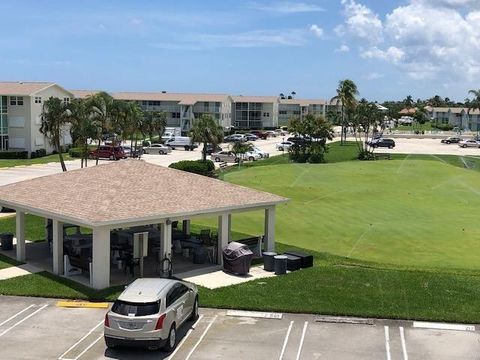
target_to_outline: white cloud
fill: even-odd
[[[316,24],[312,24],[314,25],[311,25],[310,30],[315,36],[320,38],[323,37],[324,33],[324,30],[317,25]]]
[[[338,48],[334,50],[336,51],[334,52],[349,52],[350,50],[350,49],[347,45],[343,44]]]
[[[301,2],[287,1],[276,1],[265,4],[255,2],[249,6],[254,9],[268,12],[277,13],[288,14],[297,13],[320,12],[325,11],[323,7],[313,4]]]
[[[375,72],[371,72],[363,76],[363,79],[368,80],[375,80],[380,79],[384,77],[384,74],[379,73]]]
[[[406,5],[398,6],[385,16],[383,21],[369,8],[353,0],[342,0],[345,18],[343,23],[337,27],[337,35],[360,43],[360,56],[367,59],[375,59],[389,62],[396,66],[404,73],[415,79],[439,79],[457,82],[459,78],[465,80],[476,81],[480,80],[480,5],[480,0],[410,0]]]
[[[342,0],[341,2],[343,6],[343,11],[345,18],[344,24],[336,27],[335,30],[338,35],[343,36],[347,35],[351,37],[360,39],[374,44],[382,41],[383,37],[383,25],[377,14],[367,7],[353,0]]]

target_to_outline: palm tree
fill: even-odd
[[[63,171],[67,171],[67,170],[62,153],[61,144],[60,145],[65,129],[65,124],[67,123],[67,119],[70,114],[68,107],[61,99],[55,97],[51,97],[44,102],[41,117],[41,123],[40,132],[45,135],[59,156],[60,163]]]
[[[223,141],[224,133],[223,127],[209,114],[203,114],[200,118],[193,121],[193,125],[190,131],[190,135],[192,139],[192,142],[198,142],[203,143],[202,156],[203,161],[206,161],[207,155],[207,147],[209,143],[213,145],[214,148]]]
[[[167,124],[166,119],[166,113],[162,111],[149,111],[144,113],[144,117],[145,127],[147,133],[149,137],[149,141],[152,142],[155,135],[158,135],[160,141],[165,129]]]
[[[281,99],[285,99],[285,95],[282,93],[280,93],[279,96]]]
[[[473,89],[471,90],[467,93],[473,95],[473,99],[468,101],[468,103],[466,100],[466,105],[468,109],[467,112],[467,113],[470,118],[470,112],[476,110],[480,110],[480,89],[477,90]]]
[[[238,158],[238,162],[239,166],[240,166],[246,153],[253,151],[254,146],[251,143],[247,142],[234,142],[231,148],[231,150],[234,154],[236,159],[237,158]]]
[[[414,104],[413,97],[410,95],[409,95],[403,100],[404,104],[407,109],[411,109],[412,108]]]
[[[348,122],[352,115],[357,103],[356,97],[359,93],[356,85],[353,81],[349,79],[344,80],[340,81],[336,91],[337,95],[330,100],[335,101],[337,105],[341,105],[341,123],[342,131],[341,142],[343,145],[346,141],[346,129]]]
[[[88,151],[88,139],[96,138],[97,133],[102,131],[101,124],[91,116],[91,110],[88,106],[88,101],[81,99],[73,99],[68,106],[70,113],[68,119],[71,125],[70,131],[74,144],[82,148],[81,168],[83,168],[85,161],[85,167],[87,167]]]
[[[293,92],[292,90],[291,95],[293,99],[296,95],[296,92],[294,91]]]

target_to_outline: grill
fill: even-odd
[[[253,257],[253,253],[247,245],[235,242],[230,242],[223,250],[223,258],[224,270],[236,274],[245,275],[249,273],[251,262]]]

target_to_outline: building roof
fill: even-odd
[[[324,105],[328,103],[328,101],[323,99],[283,99],[279,99],[280,104],[295,105],[305,106],[314,105]]]
[[[179,218],[205,214],[265,207],[288,201],[286,198],[207,177],[156,165],[140,160],[125,160],[27,180],[0,187],[0,203],[7,207],[50,218],[85,226],[120,225],[125,227],[136,222],[158,222],[163,219]]]
[[[100,92],[102,92],[98,90],[69,90],[74,96],[76,98],[84,99],[90,96],[92,96]]]
[[[450,112],[455,114],[459,114],[463,112],[468,113],[472,115],[478,115],[480,114],[480,110],[478,109],[470,109],[470,110],[466,107],[433,107],[431,111],[433,111],[439,113],[446,113]]]
[[[115,99],[122,100],[134,100],[139,101],[143,100],[150,101],[169,101],[178,102],[182,105],[193,105],[198,102],[220,102],[229,101],[229,94],[216,94],[190,93],[146,92],[117,92],[112,94]]]
[[[42,90],[51,86],[55,85],[55,83],[49,82],[14,82],[2,81],[0,84],[0,95],[10,95],[29,96],[34,94]]]
[[[240,95],[238,96],[232,96],[233,103],[234,102],[240,102],[255,103],[277,103],[279,102],[279,98],[275,96],[244,96]]]
[[[399,110],[399,114],[404,115],[411,115],[415,114],[415,113],[417,109],[418,108],[405,108],[400,111]]]

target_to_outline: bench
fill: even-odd
[[[391,154],[389,153],[375,153],[374,155],[374,159],[377,160],[381,159],[390,160],[391,158]]]
[[[220,165],[219,166],[220,170],[225,170],[228,166],[227,162],[222,162],[218,164]]]
[[[253,237],[237,240],[236,241],[236,242],[244,244],[248,246],[249,248],[253,253],[255,258],[261,258],[262,256],[262,246],[263,238],[264,237],[261,236],[257,237]]]

